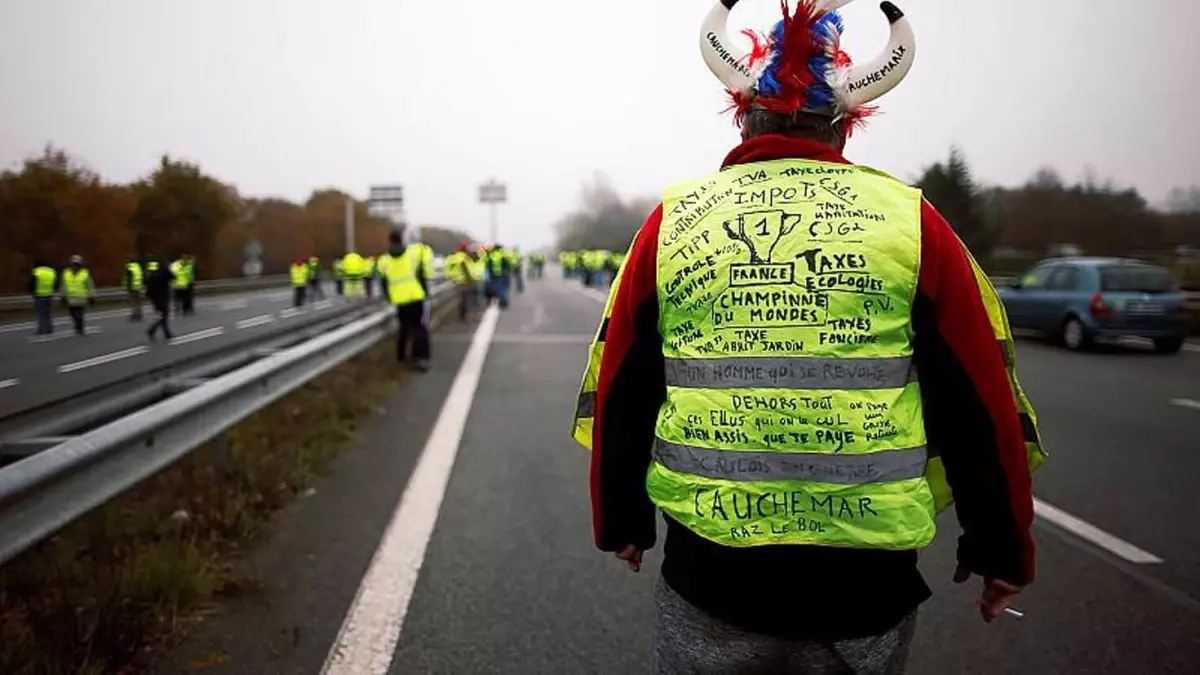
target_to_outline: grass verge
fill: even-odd
[[[0,569],[0,673],[11,675],[131,673],[140,670],[186,634],[187,628],[225,595],[238,594],[258,581],[238,576],[235,562],[264,535],[271,516],[314,483],[361,425],[373,416],[380,400],[395,387],[403,372],[395,363],[393,345],[388,340],[288,396],[229,432],[227,445],[203,447]]]

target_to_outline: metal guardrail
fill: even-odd
[[[181,393],[81,435],[68,438],[53,447],[0,470],[0,566],[77,519],[168,466],[299,387],[371,347],[394,330],[394,311],[388,307],[296,346],[265,357],[242,368],[211,380],[195,382]],[[454,294],[452,285],[444,283],[434,288],[431,300],[439,313]]]
[[[208,280],[196,282],[196,288],[198,292],[249,290],[290,285],[290,279],[288,275],[270,275],[268,276]],[[33,306],[29,294],[0,296],[0,311],[25,309]],[[121,300],[126,297],[126,289],[119,287],[96,288],[96,297],[98,301],[110,301]]]

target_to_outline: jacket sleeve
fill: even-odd
[[[958,548],[958,563],[977,575],[1025,586],[1034,580],[1034,544],[1031,533],[1033,515],[1031,482],[1022,427],[1002,355],[965,247],[941,215],[926,202],[922,209],[922,259],[918,291],[913,309],[914,354],[924,405],[926,431],[930,452],[942,456],[962,532]]]
[[[618,551],[630,544],[644,551],[652,548],[656,540],[655,510],[645,488],[646,474],[650,464],[657,415],[666,395],[662,340],[658,332],[658,310],[656,277],[658,232],[662,217],[661,205],[651,215],[636,237],[626,264],[612,290],[611,313],[599,335],[605,344],[599,370],[592,442],[591,489],[595,543],[603,551]]]

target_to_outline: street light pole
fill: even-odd
[[[345,205],[345,232],[346,252],[350,253],[354,252],[356,247],[355,236],[355,207],[353,198],[348,196]]]

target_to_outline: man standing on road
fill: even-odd
[[[183,314],[189,316],[195,314],[195,289],[197,278],[196,261],[194,255],[188,254],[183,256],[183,269],[186,280],[185,292],[182,310]]]
[[[189,283],[188,285],[187,276],[184,258],[182,256],[170,264],[170,271],[172,279],[172,289],[176,314],[181,316],[185,313],[186,299]]]
[[[58,281],[58,272],[53,268],[45,264],[43,260],[35,259],[29,281],[29,291],[32,297],[37,326],[35,335],[47,335],[53,333],[53,301]]]
[[[308,294],[314,301],[320,299],[324,299],[323,290],[320,284],[320,265],[321,261],[318,256],[314,255],[308,259],[307,264],[306,276],[308,287]]]
[[[897,85],[910,68],[915,49],[912,29],[897,6],[882,3],[893,36],[882,62],[856,69],[838,46],[842,23],[833,11],[846,0],[805,0],[746,56],[729,44],[725,24],[734,0],[715,5],[701,34],[706,61],[729,89],[744,136],[717,174],[669,188],[637,236],[614,284],[579,397],[575,438],[592,449],[591,480],[595,542],[636,570],[656,540],[655,509],[663,511],[668,527],[657,597],[659,616],[656,661],[660,673],[901,673],[920,605],[931,595],[917,568],[917,551],[933,541],[936,513],[955,499],[962,531],[955,582],[976,574],[984,580],[979,606],[984,621],[994,621],[1034,575],[1030,470],[1044,459],[1033,414],[1014,376],[1012,339],[996,294],[946,221],[913,188],[842,157],[846,137],[871,109],[865,106]],[[780,583],[742,584],[747,572],[756,579],[774,571]],[[773,195],[773,205],[754,196]]]
[[[123,281],[128,297],[130,305],[130,322],[141,322],[143,313],[142,298],[144,291],[144,276],[141,261],[131,257],[126,263]]]
[[[161,328],[165,339],[170,340],[173,336],[170,330],[169,323],[172,289],[175,279],[173,271],[167,266],[162,264],[154,257],[150,255],[147,259],[146,270],[146,296],[150,301],[157,315],[157,320],[147,329],[147,335],[151,341],[155,340],[157,332]]]
[[[309,282],[308,276],[311,272],[313,268],[310,263],[303,260],[298,260],[290,266],[290,278],[292,286],[294,290],[294,307],[299,308],[305,304],[307,287]]]
[[[422,259],[423,253],[420,244],[406,245],[403,232],[398,230],[391,233],[389,252],[380,271],[389,302],[396,307],[399,324],[397,343],[397,361],[403,363],[408,359],[408,344],[412,343],[412,368],[420,372],[428,371],[431,356],[428,329],[425,317],[425,302],[428,297],[429,286]]]
[[[67,307],[74,326],[75,333],[80,336],[85,336],[85,313],[87,306],[95,304],[95,286],[89,270],[83,266],[83,261],[81,255],[72,255],[70,261],[70,265],[63,273],[62,289],[63,295],[63,300]]]
[[[496,298],[501,309],[507,309],[509,302],[509,283],[511,271],[511,265],[510,258],[501,244],[495,243],[487,253],[487,263],[488,277],[486,298]]]

